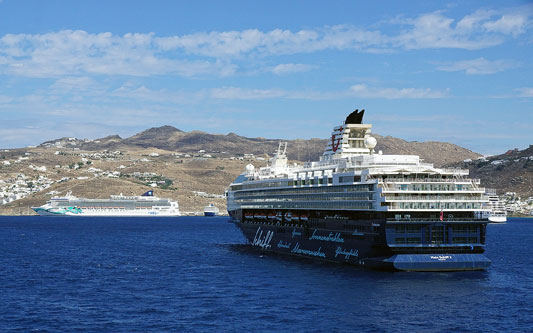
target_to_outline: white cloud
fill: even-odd
[[[287,91],[279,89],[251,89],[235,87],[225,87],[221,88],[215,88],[210,91],[210,98],[221,99],[243,100],[258,99],[283,98],[287,97],[291,94]]]
[[[330,49],[364,49],[371,46],[380,47],[384,38],[380,32],[360,29],[346,25],[338,25],[331,27],[320,28],[313,30],[305,30],[295,31],[276,29],[265,32],[253,29],[238,31],[199,33],[188,35],[157,38],[153,42],[163,50],[183,50],[187,53],[211,57],[240,57],[252,53],[264,55],[275,55],[284,54],[307,53]]]
[[[502,42],[502,38],[498,36],[498,38],[490,37],[485,34],[478,34],[474,32],[474,28],[479,24],[479,20],[470,18],[465,21],[460,21],[462,25],[453,25],[454,20],[443,15],[439,12],[422,15],[413,20],[408,20],[412,28],[400,34],[396,39],[398,46],[408,49],[443,48],[476,49],[480,49],[500,44]]]
[[[236,74],[238,67],[235,62],[244,62],[267,56],[313,53],[328,50],[348,50],[372,53],[389,52],[400,49],[448,48],[479,49],[500,44],[510,35],[516,37],[527,32],[531,25],[531,6],[524,6],[517,10],[501,13],[496,11],[480,10],[460,18],[452,18],[441,12],[427,13],[414,18],[391,22],[389,32],[347,25],[335,25],[295,31],[280,29],[265,31],[250,29],[238,31],[221,31],[201,32],[187,35],[157,36],[153,33],[128,33],[121,36],[106,32],[100,33],[66,30],[41,34],[7,34],[0,37],[0,74],[33,77],[53,77],[87,75],[117,75],[138,76],[175,75],[188,77],[205,75],[226,76]],[[303,64],[282,64],[271,69],[279,75],[312,69]]]
[[[291,91],[279,89],[251,89],[235,87],[228,87],[212,89],[209,96],[216,99],[264,99],[279,98],[292,99],[315,100],[331,100],[355,97],[362,98],[406,99],[414,99],[443,98],[448,96],[449,90],[441,91],[425,88],[395,88],[369,87],[364,84],[359,84],[350,87],[349,90],[324,92],[318,91]]]
[[[467,15],[457,22],[456,29],[463,32],[467,32],[476,30],[479,25],[483,22],[491,18],[496,12],[492,10],[481,9],[469,15]]]
[[[236,69],[234,65],[220,60],[215,61],[178,59],[160,54],[158,49],[153,47],[154,34],[126,34],[122,36],[117,36],[110,33],[91,34],[84,31],[63,30],[58,32],[44,34],[30,35],[21,34],[17,35],[9,34],[3,36],[0,40],[0,72],[7,74],[31,77],[53,77],[90,74],[95,75],[123,75],[136,76],[169,75],[193,76],[200,75],[232,75]]]
[[[157,90],[153,90],[144,86],[139,87],[127,85],[124,85],[110,92],[109,95],[115,98],[117,97],[133,101],[141,101],[145,102],[148,101],[153,103],[188,104],[192,104],[197,103],[204,99],[206,94],[202,91],[187,92],[185,91],[169,91],[165,89]]]
[[[528,16],[521,14],[515,14],[513,15],[504,15],[499,19],[495,21],[490,21],[483,24],[483,27],[487,29],[488,31],[497,32],[505,34],[512,34],[514,37],[525,32],[525,27],[527,22]]]
[[[286,63],[288,64],[280,64],[276,66],[271,69],[272,73],[276,74],[277,75],[283,75],[293,73],[310,71],[316,67],[312,66],[313,65]]]
[[[350,94],[355,97],[364,98],[373,98],[396,99],[422,99],[443,98],[448,95],[448,90],[444,91],[439,91],[428,88],[383,88],[369,87],[364,84],[358,84],[350,87]]]
[[[482,57],[477,59],[467,60],[458,61],[453,63],[440,65],[436,68],[442,71],[464,71],[468,74],[491,74],[504,71],[504,70],[515,67],[518,65],[512,61],[504,60],[500,60],[490,61]]]
[[[440,11],[421,15],[414,19],[407,19],[402,22],[410,27],[396,37],[397,46],[409,49],[440,48],[480,49],[501,44],[507,35],[515,37],[526,32],[527,28],[531,23],[530,19],[533,14],[533,6],[526,5],[508,10],[504,13],[493,10],[479,10],[458,20],[446,16]]]
[[[55,81],[55,83],[50,86],[51,91],[64,94],[66,92],[88,92],[102,89],[101,84],[102,84],[89,77],[76,77],[68,76],[59,79]]]
[[[523,88],[514,89],[519,92],[519,96],[522,97],[532,98],[533,96],[533,87],[521,87]]]
[[[0,104],[7,104],[12,102],[13,100],[13,98],[9,96],[5,95],[0,95]]]

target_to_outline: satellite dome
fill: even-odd
[[[365,146],[370,149],[374,149],[376,147],[377,143],[377,139],[371,136],[366,136],[364,140]]]
[[[245,168],[248,173],[252,173],[255,169],[254,165],[251,164],[247,164]]]

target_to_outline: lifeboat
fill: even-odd
[[[258,212],[254,214],[254,218],[259,219],[266,219],[266,217],[265,213],[261,212]]]

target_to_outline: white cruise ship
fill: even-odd
[[[72,195],[70,191],[63,197],[53,197],[45,205],[31,208],[40,215],[47,216],[143,216],[159,216],[163,217],[174,216],[180,216],[178,203],[165,198],[160,198],[153,196],[153,191],[151,190],[140,196],[135,196],[113,195],[108,199],[95,199],[79,198]]]
[[[417,155],[385,155],[374,150],[378,141],[370,135],[372,125],[362,123],[363,111],[356,110],[349,115],[342,125],[334,127],[330,141],[319,161],[298,165],[289,164],[286,155],[287,145],[281,145],[267,166],[256,169],[252,164],[246,165],[246,171],[234,180],[227,192],[227,208],[232,220],[241,230],[252,246],[265,250],[375,268],[417,271],[477,270],[488,268],[491,262],[484,255],[487,219],[483,219],[476,213],[488,210],[485,206],[487,199],[478,179],[469,179],[469,170],[440,168],[422,161]]]
[[[507,213],[504,205],[494,189],[487,189],[485,195],[488,200],[487,206],[489,210],[483,212],[483,217],[488,218],[489,222],[496,223],[505,223],[507,220]]]

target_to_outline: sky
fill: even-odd
[[[533,5],[531,1],[261,1],[108,1],[0,0],[0,148],[23,147],[62,137],[98,138],[113,134],[128,137],[151,127],[170,125],[185,131],[199,130],[219,134],[235,133],[243,136],[291,139],[325,138],[355,109],[366,109],[364,122],[373,124],[372,132],[413,141],[441,141],[454,143],[482,154],[499,154],[514,148],[524,149],[533,143]]]

